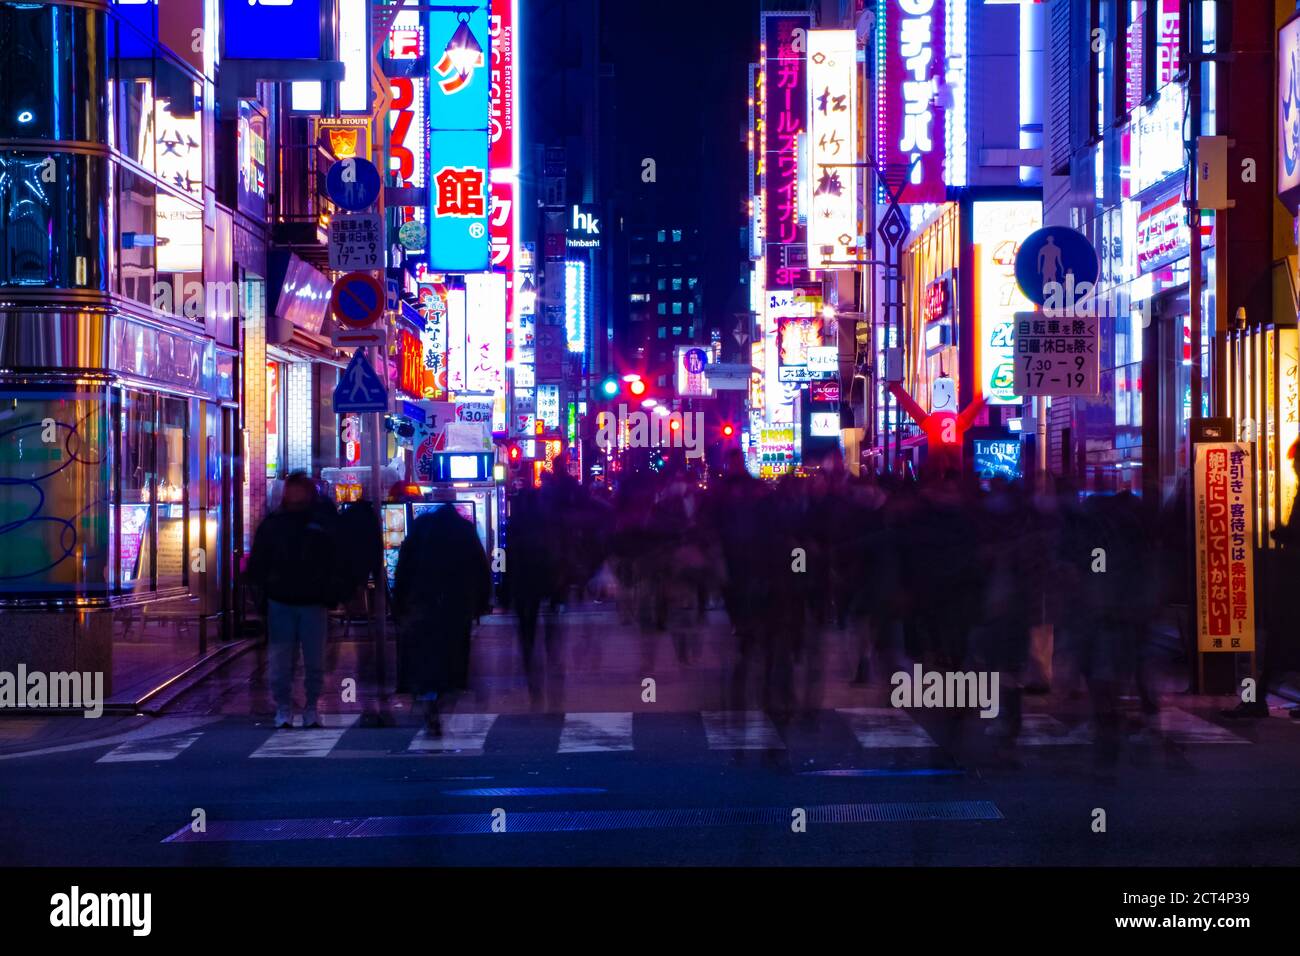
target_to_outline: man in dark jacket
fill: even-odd
[[[417,517],[400,549],[393,588],[393,608],[399,635],[399,690],[426,701],[426,726],[432,734],[441,734],[439,711],[450,694],[467,688],[471,631],[475,619],[490,610],[491,568],[473,525],[460,516],[449,503]]]
[[[320,501],[313,483],[304,473],[296,472],[286,479],[281,506],[266,517],[256,532],[247,570],[249,582],[260,588],[266,604],[271,685],[276,709],[275,725],[280,728],[292,727],[292,685],[299,645],[303,654],[305,701],[303,727],[321,727],[316,707],[324,682],[324,658],[328,608],[339,602],[339,563],[335,517],[328,501]]]

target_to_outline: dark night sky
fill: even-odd
[[[637,194],[653,199],[659,209],[700,228],[702,244],[709,257],[706,266],[706,314],[730,308],[744,254],[740,244],[747,163],[743,134],[747,124],[747,64],[757,57],[758,0],[646,0],[604,0],[602,59],[615,69],[615,111],[612,118],[617,143],[612,185],[630,201]],[[659,181],[651,188],[639,181],[643,157],[655,158]]]

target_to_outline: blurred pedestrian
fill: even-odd
[[[339,554],[337,518],[329,501],[321,499],[313,482],[304,472],[295,472],[285,480],[280,506],[266,517],[256,532],[247,570],[248,580],[260,589],[266,608],[270,676],[273,698],[276,706],[275,725],[280,728],[292,727],[292,684],[300,647],[304,665],[304,727],[321,727],[317,706],[324,682],[324,658],[329,608],[339,603],[343,595],[345,573]]]
[[[431,735],[441,735],[440,712],[445,712],[455,694],[468,687],[471,628],[476,618],[489,611],[492,582],[490,566],[473,524],[462,517],[450,503],[417,517],[399,551],[393,593],[393,608],[399,636],[399,667],[398,690],[424,702],[426,727]]]

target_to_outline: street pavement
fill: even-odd
[[[154,717],[11,717],[0,721],[0,864],[58,865],[387,864],[422,865],[969,865],[1269,865],[1293,863],[1300,849],[1294,809],[1300,793],[1300,726],[1275,705],[1272,720],[1226,721],[1218,713],[1232,700],[1165,693],[1158,718],[1144,721],[1135,700],[1126,698],[1121,759],[1114,769],[1098,764],[1088,698],[1060,681],[1049,696],[1028,697],[1023,730],[1012,747],[973,711],[895,709],[888,702],[890,664],[878,660],[871,683],[855,686],[851,635],[829,630],[821,641],[824,672],[820,685],[797,674],[807,709],[787,718],[764,711],[753,690],[740,702],[728,698],[730,636],[720,612],[690,627],[693,660],[680,664],[665,633],[648,639],[608,606],[587,606],[562,616],[567,680],[538,707],[529,700],[509,616],[485,618],[474,639],[474,690],[457,701],[440,737],[431,737],[406,698],[389,700],[395,726],[365,727],[361,714],[378,703],[362,642],[332,642],[322,729],[274,729],[262,650],[239,657]],[[1169,665],[1163,683],[1177,687],[1177,669]]]

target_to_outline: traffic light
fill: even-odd
[[[620,388],[618,379],[614,377],[608,377],[601,383],[601,393],[606,398],[615,398],[619,394]]]
[[[639,377],[628,383],[628,389],[631,394],[636,397],[640,397],[644,395],[647,389],[645,381]]]
[[[722,436],[727,439],[733,437],[735,430],[733,425],[729,423],[724,423],[721,430]]]

